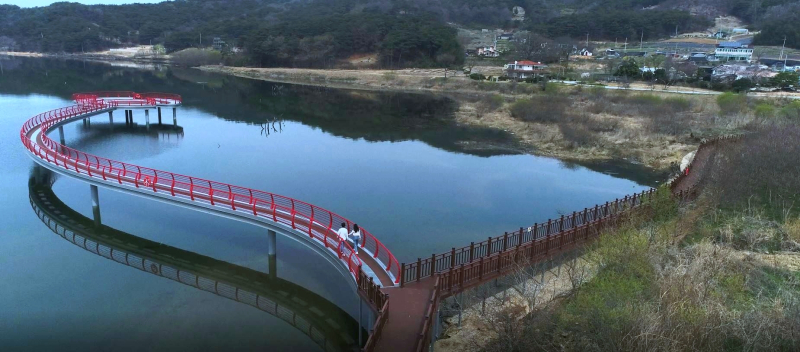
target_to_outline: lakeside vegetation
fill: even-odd
[[[638,210],[618,227],[607,231],[576,254],[578,259],[562,258],[557,269],[548,265],[526,268],[511,277],[502,293],[473,293],[485,302],[464,312],[471,332],[459,330],[446,332],[452,337],[437,342],[437,349],[449,351],[687,351],[795,351],[800,345],[800,211],[795,205],[800,197],[800,185],[796,176],[800,170],[795,156],[800,144],[800,127],[793,121],[773,120],[762,124],[739,139],[726,142],[712,153],[699,186],[702,191],[694,202],[679,203],[664,187],[650,206]]]

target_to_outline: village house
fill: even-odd
[[[586,48],[584,48],[578,51],[578,55],[582,56],[586,56],[590,57],[594,55],[593,54],[591,50]]]
[[[756,82],[766,80],[775,76],[777,73],[771,70],[768,66],[764,65],[726,64],[714,67],[711,78],[718,81],[727,79],[732,81],[734,80],[746,78]]]
[[[500,53],[496,50],[494,46],[481,46],[483,47],[478,47],[476,50],[478,56],[491,57],[498,57]]]
[[[749,63],[752,61],[753,49],[745,45],[738,42],[720,42],[715,50],[715,57],[721,61],[740,61]]]
[[[507,63],[504,67],[506,74],[509,78],[518,79],[524,79],[534,77],[542,74],[544,70],[547,66],[540,62],[526,61],[515,61]]]
[[[686,60],[699,64],[707,63],[716,60],[716,58],[712,55],[702,52],[693,52],[686,56]]]

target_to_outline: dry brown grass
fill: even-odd
[[[710,213],[710,208],[689,207],[674,215],[662,214],[666,208],[655,207],[656,220],[649,222],[639,218],[620,229],[604,235],[594,248],[584,256],[599,269],[590,282],[570,287],[561,303],[532,311],[523,317],[510,305],[505,309],[496,309],[488,313],[483,332],[491,332],[492,340],[467,351],[548,351],[552,350],[585,351],[795,351],[800,347],[800,271],[792,263],[800,262],[800,255],[787,253],[767,255],[738,251],[733,246],[706,238],[681,246],[675,245],[675,239],[695,230],[707,218],[700,215]],[[784,224],[786,233],[796,233],[799,220],[794,219]],[[771,225],[760,224],[761,232],[773,231]]]

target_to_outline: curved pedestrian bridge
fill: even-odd
[[[400,265],[386,247],[365,229],[361,229],[361,241],[358,254],[348,242],[340,240],[335,232],[343,222],[351,229],[354,222],[330,211],[302,201],[271,193],[145,167],[89,154],[64,145],[63,125],[81,120],[87,125],[104,113],[113,123],[114,113],[123,109],[126,123],[134,121],[134,111],[144,112],[146,130],[151,128],[150,113],[157,114],[158,124],[162,122],[162,109],[172,109],[173,124],[177,125],[177,108],[183,100],[179,95],[159,93],[110,92],[74,93],[75,105],[48,111],[33,117],[24,124],[20,132],[21,140],[31,158],[40,165],[56,173],[79,179],[91,185],[96,224],[101,225],[97,186],[132,194],[249,223],[266,228],[270,242],[270,254],[275,254],[275,235],[280,234],[300,243],[315,253],[327,259],[338,272],[352,281],[357,292],[376,310],[381,307],[385,298],[379,289],[396,285],[400,278]],[[47,133],[59,130],[60,142],[53,141]]]
[[[274,263],[270,264],[271,270],[268,274],[135,236],[104,225],[96,226],[91,219],[80,214],[62,202],[51,189],[57,175],[45,170],[34,170],[35,176],[29,180],[29,197],[31,206],[39,219],[53,232],[68,242],[84,250],[121,264],[241,303],[246,304],[279,318],[307,336],[325,351],[342,351],[356,349],[359,325],[347,312],[321,296],[277,275]]]

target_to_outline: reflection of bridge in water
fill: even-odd
[[[138,135],[150,137],[168,141],[174,140],[177,141],[183,139],[184,135],[184,128],[178,125],[164,124],[153,124],[148,127],[147,125],[141,125],[134,122],[122,125],[110,123],[99,123],[101,124],[87,123],[82,125],[81,130],[88,132],[97,132],[97,134],[92,134],[82,137],[87,142],[94,142],[94,138],[108,137],[108,133],[121,131],[128,135]]]
[[[29,196],[32,208],[40,219],[54,232],[69,242],[85,250],[116,262],[251,306],[277,317],[304,333],[325,351],[341,351],[357,349],[358,322],[335,304],[295,283],[277,277],[275,256],[270,256],[270,274],[264,273],[138,237],[104,225],[95,226],[94,220],[80,214],[66,205],[56,196],[51,187],[57,175],[36,166],[34,176],[29,181]]]

